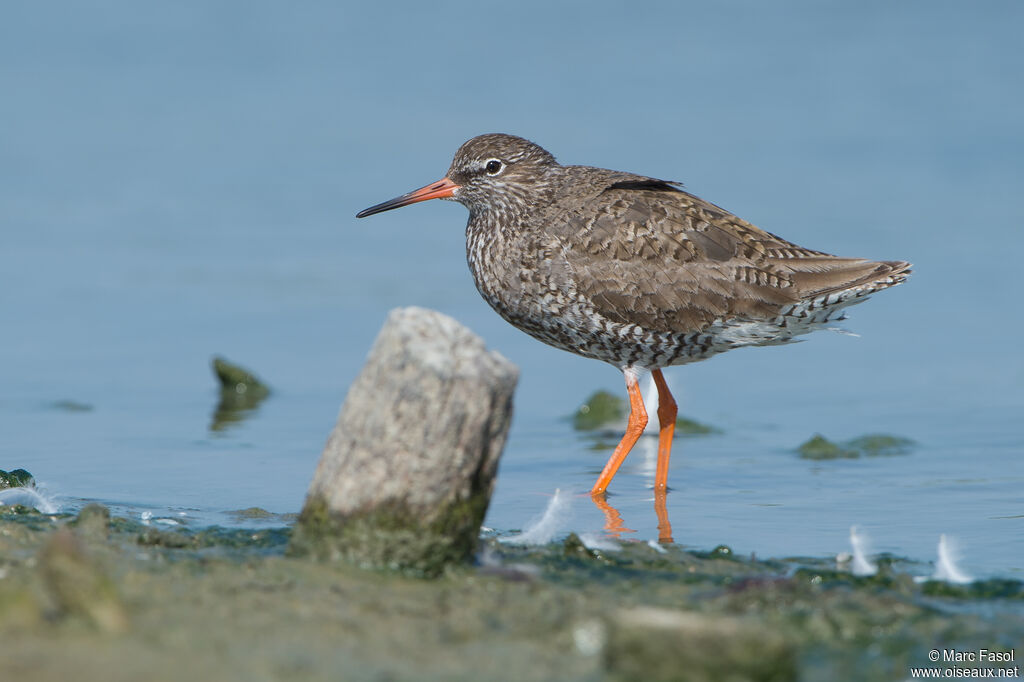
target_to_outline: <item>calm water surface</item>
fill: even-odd
[[[599,165],[684,181],[690,190],[800,244],[840,254],[914,261],[913,279],[853,310],[847,326],[861,337],[820,333],[792,346],[738,351],[668,373],[684,414],[721,428],[720,434],[677,441],[667,506],[676,542],[702,549],[722,543],[763,556],[825,556],[846,550],[854,523],[870,536],[874,550],[930,561],[941,532],[958,539],[967,573],[1024,577],[1024,372],[1019,255],[1024,249],[1021,3],[959,3],[692,3],[628,10],[614,3],[521,4],[484,10],[471,3],[383,8],[320,2],[289,10],[273,3],[184,3],[154,8],[116,0],[94,6],[22,4],[0,10],[0,90],[5,93],[0,138],[0,378],[0,468],[27,467],[66,510],[96,499],[123,513],[172,516],[192,525],[235,522],[227,511],[256,505],[278,513],[297,512],[336,412],[388,310],[405,304],[433,307],[461,320],[522,368],[515,419],[486,525],[504,533],[522,527],[544,508],[556,488],[584,494],[607,458],[565,419],[595,389],[625,393],[617,370],[543,346],[504,323],[479,299],[464,262],[464,208],[437,201],[357,222],[357,210],[441,177],[459,143],[481,132],[505,131],[530,137],[567,162]],[[221,433],[208,429],[218,394],[207,364],[218,352],[257,371],[276,391],[250,419]],[[615,480],[609,500],[637,540],[657,537],[651,492],[653,444],[642,442]],[[794,448],[818,431],[837,441],[877,431],[912,438],[918,446],[905,456],[815,462],[798,458]],[[602,513],[584,496],[574,498],[563,530],[600,532]],[[87,412],[56,407],[58,400],[89,405]]]

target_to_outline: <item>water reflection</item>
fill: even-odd
[[[617,538],[623,533],[632,533],[637,532],[633,529],[625,527],[621,514],[618,509],[609,504],[603,493],[590,496],[594,503],[603,514],[605,518],[604,530],[610,535]]]
[[[591,499],[605,517],[604,532],[616,538],[620,538],[623,533],[636,533],[634,529],[626,527],[620,511],[608,502],[604,495],[592,495]],[[663,490],[654,490],[654,510],[657,518],[658,542],[662,544],[669,544],[674,542],[671,525],[667,509],[667,492]]]

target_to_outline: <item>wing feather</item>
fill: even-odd
[[[718,318],[766,319],[776,317],[784,307],[824,294],[870,283],[907,270],[908,265],[900,262],[877,262],[837,257],[790,243],[665,182],[646,178],[622,179],[620,173],[617,181],[609,183],[589,201],[576,202],[546,234],[552,242],[551,252],[565,259],[566,271],[573,273],[578,287],[601,315],[614,322],[637,325],[653,331],[689,332],[704,330]]]

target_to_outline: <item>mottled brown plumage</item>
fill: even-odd
[[[784,343],[842,317],[842,310],[877,291],[903,282],[911,270],[907,262],[842,258],[794,245],[682,190],[677,183],[607,169],[559,165],[551,154],[524,138],[492,133],[468,140],[458,151],[444,180],[359,213],[360,217],[430,198],[453,199],[468,206],[467,258],[480,293],[503,318],[542,341],[578,354],[608,362],[624,370],[632,397],[638,371],[651,370],[660,379],[660,368],[695,361],[735,347]],[[631,445],[629,432],[612,459],[620,462]],[[634,403],[630,429],[647,418]],[[662,445],[667,469],[668,447],[663,414]],[[672,400],[659,381],[662,403]],[[604,492],[601,476],[594,492]]]

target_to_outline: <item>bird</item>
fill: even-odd
[[[647,426],[648,418],[638,380],[650,372],[658,391],[659,444],[654,489],[664,496],[678,407],[663,376],[663,368],[699,361],[734,348],[783,344],[844,318],[844,309],[879,291],[903,283],[911,272],[911,263],[839,257],[797,245],[762,229],[685,190],[682,183],[589,166],[559,164],[550,152],[523,137],[500,133],[479,135],[461,145],[443,179],[358,212],[357,219],[431,199],[455,200],[469,209],[465,252],[478,292],[501,317],[524,332],[552,346],[613,365],[623,372],[630,406],[626,430],[589,493],[602,500],[616,472]]]

